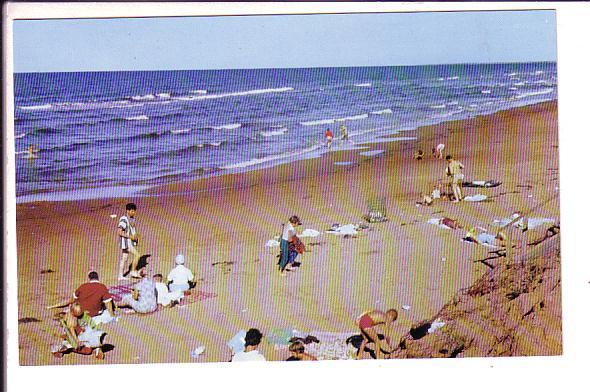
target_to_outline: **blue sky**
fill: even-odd
[[[296,67],[406,65],[462,63],[557,61],[555,15],[554,11],[505,11],[501,12],[463,12],[266,16],[109,19],[33,20],[14,22],[14,71],[22,72],[201,69],[279,68]]]

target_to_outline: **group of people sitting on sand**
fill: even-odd
[[[92,270],[88,275],[88,281],[76,289],[73,298],[48,307],[50,309],[69,307],[68,311],[58,313],[55,318],[63,329],[62,343],[51,348],[54,356],[61,357],[66,353],[73,352],[85,355],[95,354],[97,358],[104,359],[104,354],[102,348],[106,334],[98,328],[102,325],[116,320],[115,308],[129,309],[133,312],[144,314],[150,313],[177,305],[183,306],[186,295],[191,295],[191,290],[196,284],[192,271],[184,266],[185,260],[183,255],[177,255],[175,261],[176,266],[168,274],[167,283],[163,283],[163,276],[159,273],[153,275],[153,279],[149,278],[145,267],[141,268],[138,273],[139,281],[130,287],[130,291],[121,296],[120,300],[115,304],[115,297],[104,284],[100,282],[98,273]]]

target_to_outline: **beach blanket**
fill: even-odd
[[[533,217],[528,219],[528,229],[533,229],[539,226],[545,225],[546,224],[550,225],[555,223],[555,220],[550,218],[543,218]],[[516,218],[516,216],[509,218],[497,219],[493,221],[493,224],[497,226],[505,226],[511,221]],[[524,224],[523,219],[520,219],[513,223],[513,226],[517,227],[522,229]]]
[[[125,294],[130,294],[133,290],[133,283],[123,283],[125,284],[121,284],[109,287],[109,292],[112,296],[114,301],[116,302],[120,302]]]
[[[321,331],[312,331],[309,334],[318,338],[319,343],[315,343],[315,342],[305,345],[305,352],[314,356],[319,360],[346,360],[353,359],[356,354],[357,349],[346,342],[349,337],[356,334],[356,332],[340,333]]]
[[[496,187],[502,184],[502,182],[491,180],[485,181],[479,180],[475,180],[473,181],[469,181],[463,182],[463,186],[466,187],[472,187],[489,188]]]
[[[464,197],[464,200],[467,201],[472,202],[476,202],[485,201],[488,197],[485,195],[478,194],[476,195],[472,195]]]

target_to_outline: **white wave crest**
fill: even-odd
[[[438,105],[431,105],[430,108],[435,109],[442,109],[446,108],[446,105],[445,104],[442,104]]]
[[[389,114],[393,114],[393,111],[390,109],[385,109],[383,110],[375,111],[371,112],[371,114],[378,115]]]
[[[301,122],[300,124],[305,126],[309,126],[327,124],[332,124],[336,121],[333,119],[325,119],[321,120],[317,120]]]
[[[228,170],[229,169],[236,169],[245,168],[251,166],[259,165],[265,163],[277,160],[285,159],[301,155],[312,152],[319,149],[324,147],[320,144],[298,151],[294,152],[290,152],[281,154],[268,156],[263,158],[257,158],[242,162],[237,162],[239,163],[225,165],[220,167],[220,169]]]
[[[536,70],[535,75],[539,75],[544,73],[544,71],[539,71],[541,70],[537,71]]]
[[[359,83],[354,85],[357,87],[370,87],[373,85],[370,83]]]
[[[515,85],[513,86],[524,86],[525,84],[525,82],[518,82],[513,84]]]
[[[22,134],[15,135],[15,139],[19,139],[25,137],[26,135],[26,133],[20,133]]]
[[[234,124],[229,124],[218,126],[212,126],[211,128],[215,130],[230,130],[239,128],[243,125],[240,123],[232,123]]]
[[[223,142],[223,141],[221,142],[212,142],[208,144],[211,146],[217,147],[220,146]]]
[[[189,128],[184,128],[186,129],[171,130],[170,133],[173,134],[182,134],[189,133],[191,129]]]
[[[512,91],[517,90],[519,89],[515,87],[510,87],[509,90],[514,90]]]
[[[360,120],[368,118],[368,114],[366,113],[362,114],[339,118],[335,120],[341,122],[346,121],[353,121]]]
[[[520,99],[525,98],[530,96],[543,95],[548,94],[554,91],[554,89],[552,88],[548,88],[550,89],[547,89],[520,94],[515,97],[515,99]]]
[[[137,121],[148,120],[149,118],[148,116],[144,115],[140,115],[138,116],[128,117],[124,118],[129,121]]]
[[[174,99],[185,101],[199,100],[206,99],[216,99],[228,97],[239,96],[254,95],[270,93],[277,93],[291,91],[295,89],[292,87],[280,87],[282,88],[277,88],[261,89],[251,90],[240,92],[223,93],[215,94],[202,94],[198,96],[179,97]]]
[[[190,90],[190,93],[199,94],[207,94],[207,90]]]
[[[481,93],[484,94],[491,94],[491,90],[482,90]]]
[[[132,100],[140,101],[147,100],[152,100],[156,98],[157,97],[152,94],[148,94],[144,95],[140,95],[132,96]]]
[[[457,80],[460,78],[457,76],[450,76],[452,77],[448,77],[445,79],[450,80]]]
[[[27,110],[44,110],[49,109],[53,107],[51,104],[45,104],[43,105],[22,106],[19,106],[20,109]]]
[[[172,96],[168,93],[157,93],[156,96],[160,98],[169,98]]]
[[[280,129],[273,131],[265,131],[261,132],[261,135],[264,137],[268,137],[284,135],[287,130],[287,128],[280,128]]]
[[[516,73],[509,73],[511,74],[506,74],[506,76],[511,77],[515,76],[518,74]]]

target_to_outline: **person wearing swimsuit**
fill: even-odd
[[[360,328],[363,339],[357,355],[357,359],[361,359],[365,348],[367,344],[372,342],[375,346],[375,352],[378,360],[383,358],[383,351],[388,359],[393,350],[390,346],[389,340],[386,333],[384,333],[385,337],[383,341],[379,339],[377,331],[375,327],[379,326],[383,326],[383,332],[387,332],[398,316],[396,309],[388,309],[385,313],[377,310],[373,310],[365,312],[357,319],[358,327]]]

